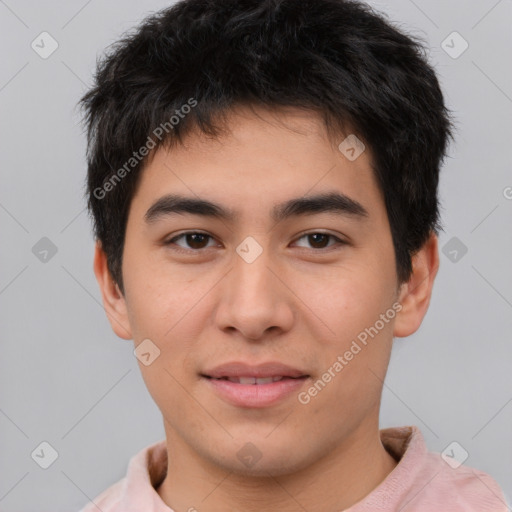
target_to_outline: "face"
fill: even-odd
[[[291,110],[274,111],[239,109],[230,115],[230,134],[214,141],[198,134],[189,135],[184,146],[158,150],[144,171],[129,211],[123,259],[124,295],[108,296],[98,253],[96,267],[114,330],[123,338],[133,339],[151,365],[138,362],[148,390],[163,414],[167,438],[209,462],[230,471],[279,474],[304,468],[357,435],[363,436],[377,427],[382,384],[389,360],[393,335],[405,335],[414,330],[399,303],[408,291],[397,285],[394,251],[384,202],[371,169],[371,155],[368,148],[353,161],[336,146],[327,137],[320,119],[309,113]],[[212,215],[214,208],[178,208],[165,197],[171,195],[211,202],[233,216]],[[286,377],[275,383],[259,380],[253,385],[211,377],[282,376]],[[215,369],[228,363],[242,363],[248,367],[232,367]],[[251,467],[247,455],[260,460]],[[155,346],[161,352],[155,360]]]

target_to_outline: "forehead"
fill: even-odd
[[[303,197],[336,191],[357,202],[369,211],[383,203],[374,175],[370,151],[367,146],[354,160],[353,154],[344,152],[355,135],[348,133],[330,138],[320,117],[312,112],[289,108],[276,110],[257,108],[238,107],[225,116],[223,135],[212,137],[194,129],[183,139],[183,143],[157,150],[143,172],[137,194],[146,203],[166,194],[178,194],[208,200],[213,203],[221,204],[238,217],[244,214],[244,210],[267,209],[270,216],[275,219],[275,204],[282,204],[292,198]],[[354,147],[358,152],[362,147]]]

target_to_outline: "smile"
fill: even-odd
[[[247,377],[242,376],[240,377],[229,377],[213,378],[216,380],[227,380],[231,382],[246,385],[262,385],[267,384],[285,379],[291,378],[292,377],[280,376],[275,376],[271,377],[259,378],[247,376]]]

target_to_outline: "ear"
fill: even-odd
[[[101,242],[97,241],[95,246],[94,263],[94,272],[101,291],[104,308],[112,328],[116,335],[123,339],[127,340],[132,339],[132,335],[128,317],[125,299],[117,284],[113,279],[108,268],[106,255],[101,246]]]
[[[439,266],[438,239],[436,235],[432,232],[429,238],[422,247],[412,258],[412,274],[408,282],[401,285],[398,300],[402,308],[395,317],[395,321],[393,335],[396,337],[405,337],[414,333],[420,326],[429,306],[433,285]]]

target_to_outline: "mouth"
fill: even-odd
[[[284,403],[300,390],[312,377],[299,369],[275,362],[262,364],[255,366],[237,362],[233,362],[222,365],[200,374],[202,382],[206,384],[209,392],[229,405],[239,408],[262,408],[269,407]]]
[[[279,375],[261,378],[249,376],[233,376],[213,377],[205,374],[201,374],[202,377],[218,381],[228,381],[232,383],[244,385],[266,385],[285,380],[298,380],[305,379],[309,377],[309,375],[305,375],[297,377],[294,377]]]
[[[306,372],[299,369],[276,361],[261,363],[256,365],[238,361],[232,361],[217,366],[202,372],[201,375],[208,378],[220,380],[225,379],[235,382],[240,382],[241,378],[245,384],[265,384],[289,378],[301,378],[307,376]]]

